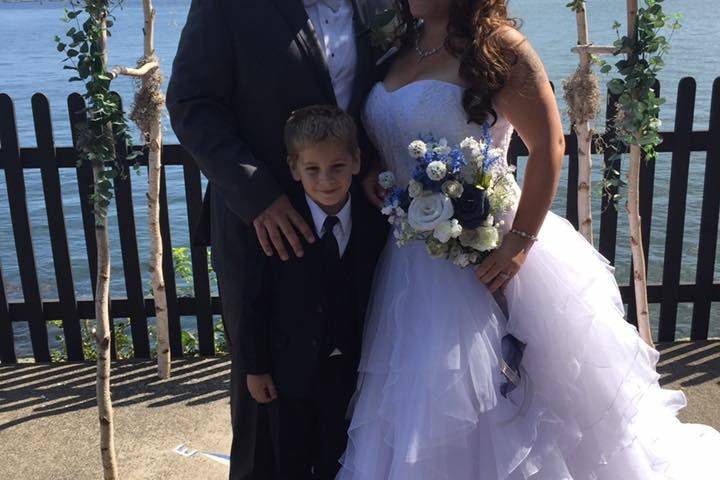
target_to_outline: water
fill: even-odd
[[[68,71],[62,69],[62,55],[57,52],[53,38],[71,27],[60,22],[66,2],[4,2],[0,0],[0,91],[14,98],[21,147],[35,146],[30,100],[37,91],[45,93],[50,100],[56,146],[71,145],[67,117],[66,97],[79,86],[67,82]],[[663,130],[672,130],[677,82],[688,74],[698,80],[695,130],[707,129],[712,82],[720,73],[720,38],[714,17],[706,13],[716,10],[717,0],[678,0],[665,2],[667,11],[684,13],[683,28],[671,38],[673,49],[666,58],[667,66],[660,76],[664,95],[669,101],[662,109]],[[577,57],[569,51],[576,39],[574,15],[565,7],[566,0],[515,0],[510,2],[512,14],[523,19],[523,30],[544,60],[550,79],[558,86],[577,67]],[[35,255],[43,298],[57,298],[45,208],[38,170],[25,170]],[[75,173],[62,172],[63,196],[77,298],[91,298]],[[140,0],[126,0],[122,7],[115,10],[116,21],[109,43],[111,65],[133,65],[142,53],[142,9]],[[694,154],[691,163],[682,272],[682,282],[694,282],[697,258],[697,238],[699,228],[705,155]],[[669,157],[664,155],[658,158],[649,265],[649,281],[655,283],[661,282],[669,182]],[[169,73],[190,0],[157,0],[156,48],[165,72]],[[22,300],[22,295],[4,181],[0,177],[0,244],[7,246],[0,250],[0,260],[10,301]],[[625,20],[624,0],[589,1],[590,38],[596,44],[610,44],[616,36],[610,27],[614,20]],[[167,174],[173,246],[187,246],[190,242],[184,201],[182,171],[169,166]],[[145,173],[140,176],[133,175],[137,233],[141,260],[148,257],[148,241],[144,195]],[[113,293],[123,296],[125,289],[122,273],[116,222],[113,217],[111,224],[113,251]],[[630,254],[624,232],[619,239],[616,263],[618,281],[623,284],[628,282]],[[15,324],[17,353],[25,356],[29,351],[29,339],[24,324]],[[680,338],[688,335],[692,305],[681,305],[677,333]],[[131,80],[123,78],[113,84],[129,108],[134,88]],[[720,306],[714,304],[710,335],[720,336]],[[557,212],[564,213],[565,189],[562,185],[554,207]],[[177,143],[166,117],[166,143]],[[627,232],[626,216],[620,214],[620,231]],[[720,280],[720,264],[718,260],[715,271],[716,282]],[[144,282],[149,292],[149,279],[143,268]],[[653,319],[657,321],[658,307],[652,307]],[[594,218],[599,218],[599,205],[596,201]],[[186,319],[185,324],[191,328],[193,323]]]

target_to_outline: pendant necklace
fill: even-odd
[[[418,56],[417,64],[426,58],[432,56],[436,54],[444,47],[447,36],[443,39],[441,44],[436,47],[426,50],[420,47],[420,35],[416,35],[415,44],[415,50]]]

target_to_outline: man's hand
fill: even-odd
[[[362,180],[362,187],[367,197],[371,203],[378,208],[382,208],[384,203],[384,198],[385,190],[379,185],[378,180],[379,169],[372,168]]]
[[[283,195],[276,200],[253,221],[258,240],[263,250],[267,256],[272,256],[275,250],[283,262],[289,259],[283,236],[288,241],[296,256],[302,257],[304,252],[296,230],[298,230],[308,242],[312,243],[316,240],[313,232],[302,217],[291,204],[287,196]]]
[[[270,374],[252,375],[248,374],[247,377],[247,387],[253,399],[259,403],[268,403],[275,400],[277,397],[277,392],[271,376]]]

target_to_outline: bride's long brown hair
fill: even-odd
[[[492,105],[493,96],[506,84],[512,66],[516,60],[515,55],[501,44],[498,33],[504,27],[518,28],[519,20],[508,17],[507,0],[452,0],[449,9],[448,34],[444,47],[460,60],[459,76],[469,86],[464,93],[462,103],[470,121],[481,124],[491,116],[494,121],[497,117]],[[403,45],[413,45],[418,29],[418,20],[413,17],[407,0],[395,0],[404,29],[401,38]]]

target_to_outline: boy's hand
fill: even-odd
[[[247,387],[253,399],[259,403],[268,403],[275,400],[277,397],[277,392],[271,376],[270,374],[253,375],[247,374]]]

